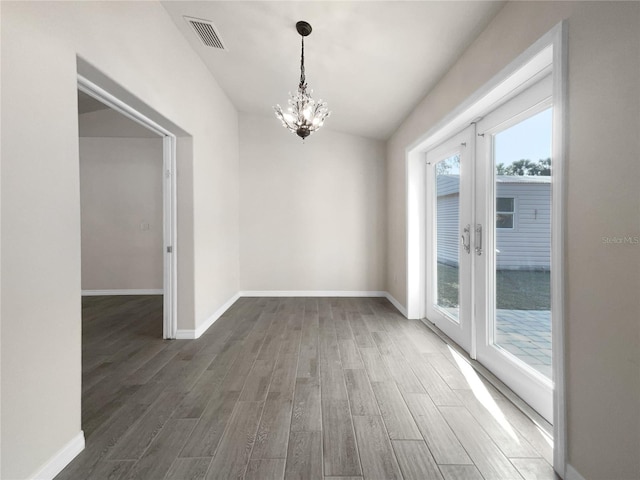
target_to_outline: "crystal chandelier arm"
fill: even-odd
[[[281,106],[277,105],[274,109],[278,118],[286,128],[290,130],[294,130],[297,128],[295,122],[296,119],[289,113],[284,112]],[[286,117],[290,117],[289,119]]]

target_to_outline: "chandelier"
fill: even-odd
[[[308,136],[317,130],[323,125],[324,121],[331,113],[327,108],[327,104],[321,100],[316,101],[311,97],[312,91],[307,92],[307,86],[305,74],[304,59],[304,37],[309,35],[312,30],[311,25],[303,20],[296,23],[296,30],[300,34],[302,39],[301,58],[301,69],[300,82],[296,94],[289,93],[288,106],[285,112],[279,104],[274,107],[277,116],[281,121],[284,127],[296,134],[304,140]]]

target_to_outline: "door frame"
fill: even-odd
[[[406,296],[407,317],[413,319],[424,319],[426,311],[426,195],[425,191],[426,165],[424,158],[426,152],[507,101],[534,83],[552,69],[553,73],[553,96],[554,102],[552,156],[554,160],[554,170],[552,174],[552,239],[551,308],[553,336],[552,340],[554,393],[553,398],[554,422],[554,468],[563,478],[566,470],[566,425],[564,312],[565,272],[563,261],[565,257],[565,170],[567,122],[567,22],[563,21],[556,25],[472,95],[406,148],[405,155],[406,215],[406,272]]]
[[[176,170],[176,135],[82,75],[77,74],[77,89],[92,97],[116,111],[162,137],[163,147],[163,339],[174,339],[177,331],[177,207]]]

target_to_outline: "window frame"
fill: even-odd
[[[516,224],[517,218],[516,214],[517,208],[517,197],[513,196],[507,196],[503,197],[496,197],[495,213],[496,219],[496,229],[500,229],[502,231],[516,231]],[[504,211],[498,210],[497,204],[499,199],[509,199],[513,200],[513,211]],[[512,219],[511,227],[502,227],[498,226],[498,220],[497,218],[499,214],[504,215],[511,215]]]

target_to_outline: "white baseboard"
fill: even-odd
[[[178,329],[177,331],[176,329],[175,339],[178,340],[185,340],[196,339],[196,330],[190,329]]]
[[[240,293],[236,293],[217,310],[204,322],[194,330],[188,329],[177,329],[175,339],[197,339],[236,302],[237,299],[241,296]]]
[[[386,298],[398,309],[400,313],[406,317],[406,309],[392,296],[388,292],[380,291],[274,291],[271,290],[267,291],[241,291],[234,295],[226,302],[204,322],[195,329],[177,329],[175,339],[197,339],[241,297],[381,297]]]
[[[73,438],[42,466],[35,474],[30,477],[31,480],[51,480],[59,474],[85,447],[85,440],[83,431],[81,431]]]
[[[390,293],[386,292],[385,293],[384,297],[385,296],[394,306],[401,314],[407,318],[408,318],[408,316],[406,308],[399,303]]]
[[[571,465],[567,463],[566,466],[565,471],[565,475],[564,480],[585,480],[585,478]]]
[[[270,290],[266,291],[241,291],[239,295],[242,297],[382,297],[387,298],[402,315],[407,317],[407,311],[391,294],[385,291],[279,291]]]
[[[267,291],[241,291],[239,296],[246,297],[385,297],[387,292],[379,291],[281,291],[269,290]]]
[[[95,296],[128,295],[163,295],[163,289],[110,289],[108,290],[82,290],[82,296]]]

